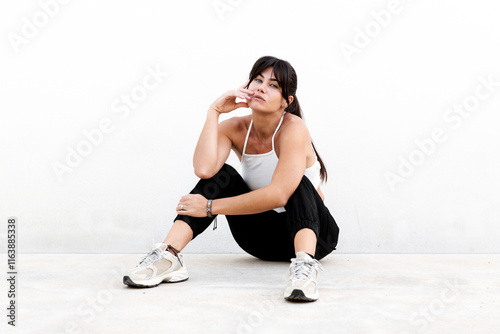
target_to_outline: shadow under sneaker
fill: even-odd
[[[189,278],[187,270],[183,261],[182,254],[171,246],[163,243],[158,243],[153,246],[150,252],[143,257],[137,266],[127,272],[123,279],[124,284],[132,287],[141,288],[154,287],[162,283],[172,283],[185,281]],[[168,250],[172,250],[173,254]]]
[[[292,262],[289,267],[290,277],[284,293],[284,298],[287,300],[297,302],[310,302],[315,301],[319,298],[319,294],[316,280],[318,272],[322,267],[318,260],[311,258],[306,252],[297,252],[296,257],[291,259]]]

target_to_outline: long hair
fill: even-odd
[[[297,76],[295,71],[289,62],[270,56],[265,56],[258,59],[255,63],[249,75],[249,84],[260,74],[270,67],[272,67],[272,72],[277,80],[282,90],[282,96],[287,102],[289,96],[293,96],[293,101],[285,109],[285,111],[302,118],[302,112],[296,95],[297,85]],[[327,182],[327,172],[326,167],[316,149],[312,141],[312,146],[321,167],[320,174],[322,182]]]

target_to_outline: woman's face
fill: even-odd
[[[254,110],[273,112],[280,109],[284,109],[283,104],[286,108],[285,100],[282,96],[282,90],[272,71],[272,67],[269,67],[254,78],[252,82],[249,83],[248,89],[255,93],[247,101],[249,107]]]

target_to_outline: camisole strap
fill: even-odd
[[[274,138],[281,125],[284,118],[284,116],[286,112],[284,112],[276,129],[272,137],[272,151],[274,151],[275,150],[274,145]],[[245,154],[246,149],[249,136],[253,122],[253,119],[251,119],[251,122],[248,129],[245,140],[243,150],[242,155]]]
[[[251,128],[253,123],[253,119],[251,119],[251,122],[248,129],[245,140],[243,149],[242,154],[242,155],[245,154],[247,143],[249,136]]]
[[[284,112],[281,119],[280,120],[280,121],[272,137],[272,151],[276,150],[275,149],[274,142],[274,138],[281,125],[284,118],[284,116],[286,112]]]

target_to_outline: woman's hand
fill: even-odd
[[[249,99],[255,93],[245,88],[248,84],[248,81],[237,89],[228,91],[217,99],[217,100],[213,102],[210,108],[220,113],[227,113],[241,107],[248,107],[248,104],[245,102],[240,102],[236,103],[236,98]]]
[[[197,194],[189,194],[182,197],[176,209],[177,213],[180,215],[185,215],[195,217],[206,217],[207,213],[206,209],[208,200],[204,196]]]

